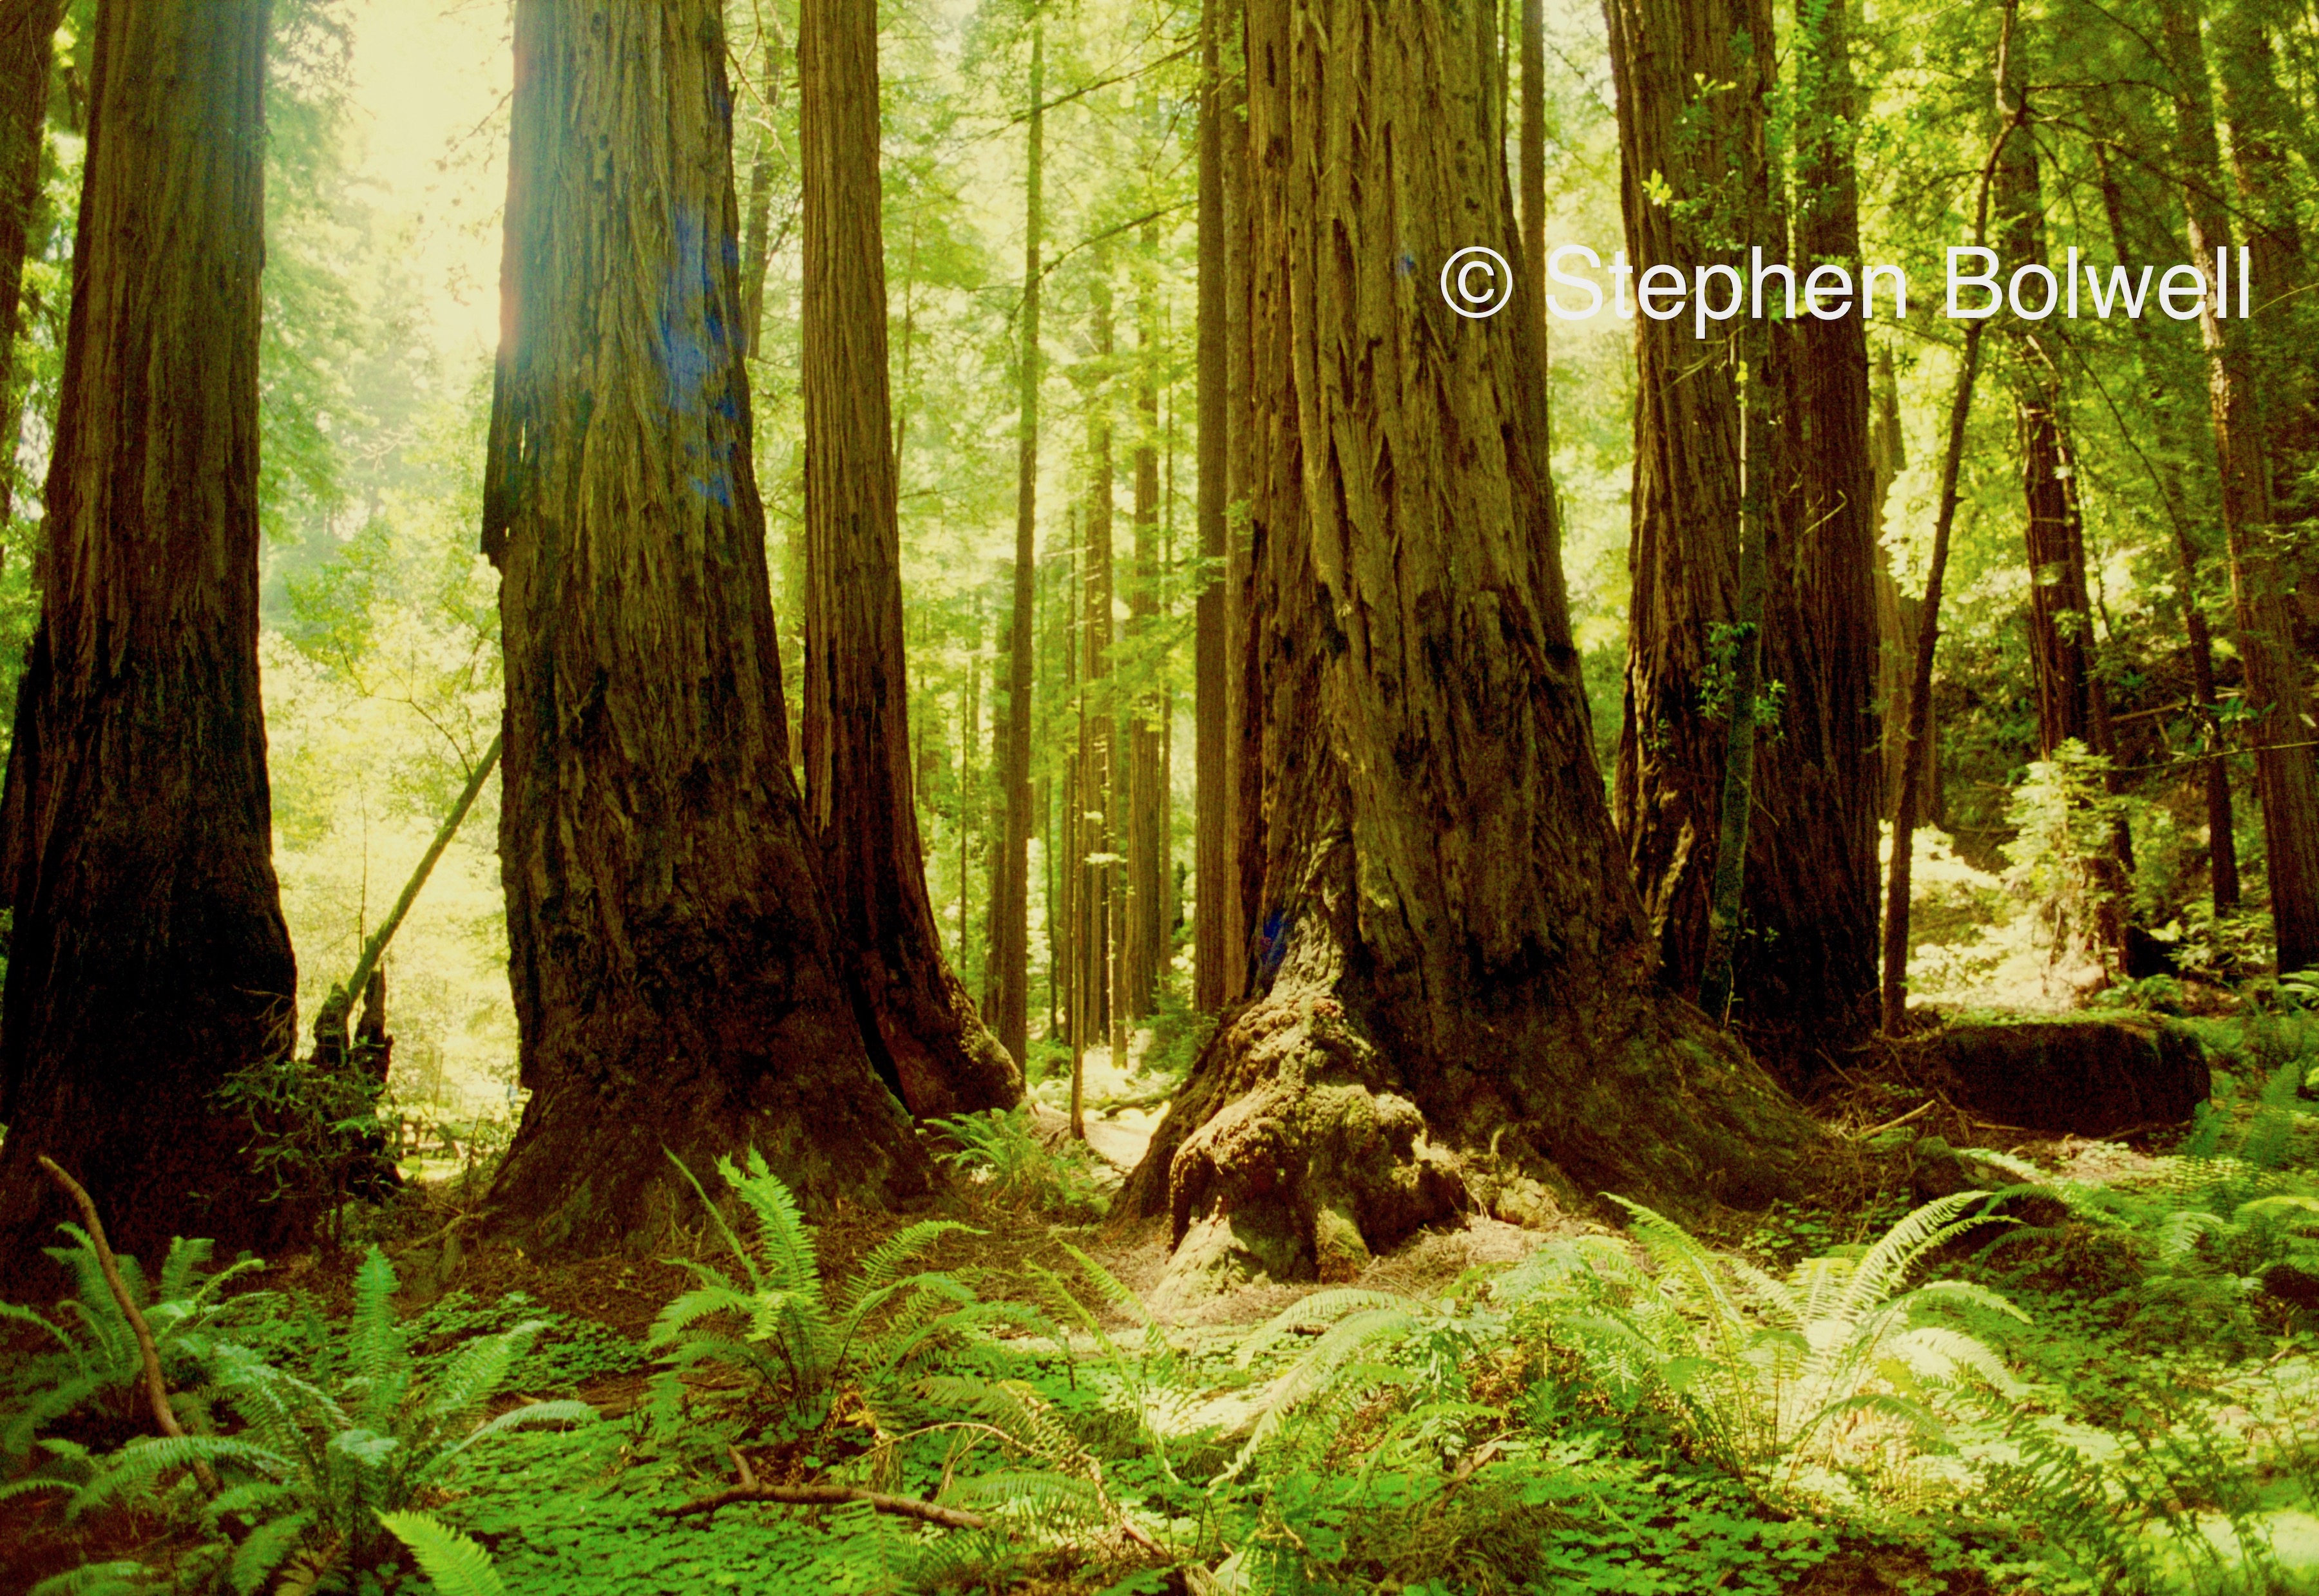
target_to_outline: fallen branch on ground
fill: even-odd
[[[744,1501],[768,1501],[803,1505],[834,1506],[860,1501],[868,1502],[875,1510],[954,1528],[979,1529],[988,1524],[981,1515],[916,1499],[893,1496],[860,1487],[828,1484],[789,1485],[757,1483],[732,1487],[678,1506],[659,1510],[662,1516],[674,1518],[712,1512],[720,1507]]]
[[[67,1194],[80,1213],[102,1273],[117,1304],[132,1330],[140,1348],[145,1388],[156,1424],[165,1437],[182,1438],[185,1433],[173,1411],[150,1325],[128,1290],[91,1195],[74,1177],[44,1153],[36,1161]],[[204,1488],[215,1493],[219,1483],[205,1464],[194,1464],[194,1469]]]

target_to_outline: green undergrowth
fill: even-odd
[[[43,1361],[21,1365],[6,1402],[20,1471],[0,1491],[50,1505],[135,1505],[147,1526],[134,1558],[102,1545],[69,1591],[270,1591],[287,1569],[296,1589],[446,1596],[680,1591],[1489,1592],[2196,1592],[2202,1596],[2319,1591],[2319,1123],[2313,1118],[2311,1017],[2292,987],[2236,1022],[2198,1022],[2220,1068],[2215,1102],[2174,1148],[1949,1149],[1904,1125],[1880,1139],[1902,1170],[1939,1160],[1972,1184],[1924,1204],[1889,1191],[1844,1213],[1780,1207],[1722,1250],[1632,1204],[1623,1231],[1566,1236],[1420,1294],[1331,1286],[1251,1327],[1172,1330],[1061,1230],[1046,1262],[978,1249],[973,1217],[918,1222],[836,1267],[786,1189],[753,1158],[694,1173],[716,1244],[642,1342],[522,1298],[451,1294],[407,1316],[386,1313],[386,1263],[366,1266],[351,1319],[295,1294],[223,1297],[192,1249],[144,1288],[193,1444],[172,1453],[104,1432],[131,1366],[100,1302],[42,1312]],[[994,1148],[1014,1174],[970,1186],[993,1215],[1072,1212],[1069,1171],[1040,1176],[1026,1129],[994,1124],[952,1149]],[[606,1420],[567,1401],[513,1428],[505,1405],[648,1370],[644,1401]],[[743,1482],[821,1490],[817,1504],[748,1500],[680,1512]],[[928,1506],[944,1523],[878,1511],[868,1492]]]

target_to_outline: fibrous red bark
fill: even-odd
[[[1245,1272],[1342,1278],[1373,1252],[1471,1204],[1520,1217],[1604,1188],[1673,1202],[1765,1195],[1785,1186],[1814,1132],[1765,1077],[1686,1005],[1664,994],[1594,765],[1563,584],[1529,317],[1463,322],[1439,298],[1434,277],[1451,251],[1477,240],[1520,257],[1502,149],[1494,140],[1495,21],[1473,8],[1257,0],[1247,10],[1253,446],[1250,622],[1263,848],[1255,995],[1224,1019],[1122,1199],[1129,1211],[1170,1216],[1174,1290]]]
[[[1872,1019],[1879,734],[1873,704],[1877,647],[1865,341],[1855,313],[1771,322],[1755,419],[1768,434],[1773,481],[1760,629],[1762,691],[1746,706],[1724,690],[1747,641],[1739,610],[1740,398],[1726,338],[1701,339],[1692,320],[1637,319],[1638,382],[1628,674],[1611,803],[1672,990],[1698,992],[1710,940],[1710,895],[1724,834],[1747,838],[1730,1015],[1756,1043],[1792,1059],[1864,1032]],[[1857,197],[1850,140],[1854,107],[1843,6],[1810,6],[1798,26],[1798,198],[1791,240],[1765,149],[1773,34],[1769,0],[1680,5],[1666,0],[1617,0],[1608,8],[1620,121],[1626,248],[1632,266],[1671,266],[1688,280],[1701,266],[1786,266],[1800,282],[1816,265],[1840,265],[1860,282]],[[1722,811],[1731,714],[1755,713],[1764,724],[1752,784],[1752,824],[1735,832]],[[1767,270],[1747,291],[1746,329],[1788,310],[1786,282]]]
[[[870,1018],[863,1033],[913,1114],[923,1119],[1015,1105],[1022,1097],[1021,1070],[990,1034],[943,957],[925,882],[911,775],[894,438],[889,389],[886,291],[880,174],[876,0],[804,0],[799,30],[804,202],[804,310],[805,506],[808,549],[802,727],[807,809],[848,976]]]
[[[5,888],[15,914],[1,1028],[0,1267],[27,1265],[66,1211],[49,1195],[33,1158],[53,1157],[104,1203],[122,1249],[156,1259],[173,1233],[212,1235],[227,1247],[270,1247],[288,1235],[296,1207],[274,1204],[239,1152],[245,1129],[212,1096],[229,1071],[292,1047],[294,969],[271,857],[271,820],[257,660],[258,278],[263,257],[264,0],[114,0],[98,11],[76,275],[41,559],[41,617],[19,698],[5,816]]]
[[[790,763],[751,436],[721,9],[713,0],[652,0],[588,14],[549,0],[518,5],[502,322],[485,488],[484,549],[499,568],[507,688],[501,841],[522,1082],[533,1094],[492,1193],[495,1208],[535,1248],[605,1250],[651,1240],[686,1196],[663,1148],[694,1165],[753,1144],[809,1200],[918,1190],[928,1175],[890,1078],[877,1075],[821,891]]]

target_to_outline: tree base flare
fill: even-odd
[[[823,1209],[841,1199],[891,1206],[909,1204],[932,1189],[931,1168],[897,1102],[863,1069],[859,1091],[810,1071],[766,1069],[735,1080],[704,1075],[670,1080],[660,1092],[602,1093],[568,1076],[534,1097],[490,1195],[495,1227],[533,1255],[644,1255],[666,1246],[678,1227],[700,1223],[698,1201],[666,1154],[704,1177],[719,1155],[737,1157],[753,1146],[808,1206]]]
[[[1393,1048],[1357,1018],[1336,986],[1285,981],[1226,1019],[1123,1191],[1121,1213],[1169,1218],[1171,1258],[1154,1305],[1180,1305],[1253,1280],[1345,1282],[1420,1231],[1475,1213],[1534,1227],[1591,1206],[1594,1193],[1614,1192],[1681,1213],[1706,1202],[1752,1207],[1796,1192],[1818,1131],[1736,1044],[1683,1005],[1638,992],[1624,1005],[1579,1013],[1529,1011],[1487,1028],[1504,1044],[1492,1054],[1448,1061],[1411,1047]]]

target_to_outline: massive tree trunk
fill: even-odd
[[[1522,111],[1520,125],[1520,218],[1524,245],[1521,277],[1526,305],[1539,328],[1543,352],[1548,327],[1545,173],[1545,88],[1543,0],[1520,0],[1520,42]],[[1543,358],[1536,376],[1542,388],[1547,385],[1548,374]]]
[[[1657,1201],[1754,1200],[1785,1187],[1813,1131],[1746,1056],[1654,983],[1652,947],[1602,798],[1568,619],[1537,384],[1538,328],[1527,315],[1464,323],[1439,301],[1434,279],[1453,249],[1479,241],[1520,256],[1503,151],[1492,144],[1494,26],[1486,11],[1365,0],[1252,0],[1248,14],[1254,415],[1251,651],[1257,661],[1265,847],[1256,995],[1223,1022],[1123,1195],[1128,1211],[1171,1216],[1171,1294],[1252,1270],[1288,1278],[1343,1278],[1373,1252],[1470,1204],[1529,1216],[1606,1188]]]
[[[17,708],[4,877],[15,920],[0,1022],[0,1271],[34,1269],[63,1209],[32,1160],[46,1153],[92,1190],[119,1247],[155,1261],[174,1232],[265,1249],[286,1239],[295,1205],[272,1205],[239,1153],[245,1128],[212,1096],[229,1071],[292,1048],[295,975],[271,857],[271,815],[258,674],[258,352],[263,225],[262,99],[266,14],[264,0],[111,0],[98,14],[76,272],[40,573],[43,606]]]
[[[808,560],[802,713],[807,815],[855,1000],[871,1016],[863,1033],[911,1112],[921,1118],[1014,1106],[1022,1097],[1021,1072],[984,1028],[972,1001],[945,963],[927,891],[911,779],[894,438],[889,393],[886,291],[879,160],[880,109],[876,0],[804,0],[799,32],[804,202],[803,382]]]
[[[1262,915],[1265,826],[1263,768],[1266,730],[1261,709],[1261,667],[1254,645],[1252,613],[1259,530],[1249,517],[1254,487],[1256,420],[1250,141],[1247,131],[1249,88],[1244,53],[1240,70],[1227,81],[1223,198],[1226,372],[1225,375],[1227,540],[1227,801],[1231,828],[1230,960],[1225,967],[1224,1001],[1237,1003],[1250,993]],[[1246,37],[1246,0],[1230,0],[1224,14],[1232,37]]]
[[[1674,991],[1695,992],[1703,964],[1725,731],[1701,705],[1712,660],[1710,628],[1729,623],[1737,595],[1736,537],[1740,491],[1738,402],[1730,365],[1686,323],[1635,319],[1638,370],[1629,559],[1632,583],[1623,711],[1611,795],[1612,810],[1661,960],[1662,976]],[[1732,40],[1747,32],[1748,0],[1719,0],[1692,10],[1666,0],[1615,0],[1606,8],[1617,93],[1627,257],[1633,266],[1669,265],[1688,279],[1701,264],[1747,265],[1743,252],[1710,248],[1696,206],[1726,187],[1747,138],[1742,111],[1753,99],[1726,94],[1694,108],[1698,74],[1717,84],[1737,81]],[[1655,203],[1648,190],[1655,175],[1672,185],[1683,208]]]
[[[2210,401],[2246,703],[2254,716],[2256,786],[2265,824],[2267,872],[2279,971],[2319,965],[2319,760],[2314,760],[2309,697],[2293,644],[2286,586],[2269,540],[2273,513],[2269,453],[2261,406],[2239,321],[2218,319],[2211,293],[2201,298],[2201,333],[2208,358]],[[2161,13],[2168,57],[2177,82],[2178,151],[2193,258],[2210,263],[2231,241],[2230,221],[2220,197],[2223,176],[2195,0],[2161,0]]]
[[[1006,736],[998,766],[1004,798],[1003,826],[993,858],[988,1008],[1000,1044],[1016,1060],[1027,1059],[1029,986],[1028,848],[1031,828],[1031,762],[1039,408],[1042,206],[1044,57],[1042,23],[1034,14],[1033,23],[1027,141],[1025,256],[1018,376],[1018,473],[1006,696],[1001,716]]]
[[[22,391],[15,379],[15,347],[20,335],[23,272],[35,222],[41,212],[41,171],[55,40],[66,0],[9,0],[0,6],[0,404],[7,418],[0,431],[8,453],[0,461],[0,562],[5,562],[6,528],[14,498],[16,413]]]
[[[1759,1042],[1786,1055],[1863,1031],[1872,1018],[1877,726],[1872,705],[1876,650],[1865,348],[1859,320],[1803,320],[1774,333],[1764,415],[1779,436],[1762,641],[1764,680],[1781,684],[1776,735],[1765,740],[1755,781],[1734,1014]],[[1731,365],[1685,317],[1637,320],[1638,374],[1630,564],[1633,578],[1626,692],[1611,803],[1672,989],[1697,991],[1707,955],[1728,727],[1706,700],[1736,647],[1740,481],[1738,403]],[[1746,254],[1721,242],[1740,236],[1747,200],[1775,214],[1768,186],[1761,95],[1719,93],[1701,100],[1699,83],[1740,83],[1772,59],[1772,22],[1767,0],[1678,7],[1665,0],[1614,0],[1609,10],[1620,127],[1627,252],[1633,267],[1748,266]],[[1789,257],[1799,275],[1822,261],[1857,266],[1857,192],[1846,129],[1853,97],[1842,11],[1816,7],[1804,33],[1801,100],[1809,138],[1800,153],[1806,196],[1791,257],[1774,222],[1763,247],[1766,265]],[[1786,308],[1776,277],[1761,288],[1766,316]],[[1679,203],[1658,203],[1652,185],[1664,178]]]
[[[1197,376],[1196,537],[1202,573],[1195,602],[1194,1007],[1205,1014],[1222,1010],[1245,955],[1233,931],[1238,894],[1229,773],[1231,760],[1229,596],[1227,578],[1227,302],[1231,291],[1226,239],[1225,170],[1228,118],[1236,135],[1223,67],[1223,45],[1228,23],[1239,14],[1232,0],[1202,0],[1201,24],[1203,77],[1198,114],[1196,365]]]
[[[790,765],[751,437],[721,11],[715,0],[653,0],[590,15],[549,0],[518,5],[502,320],[485,483],[484,549],[499,568],[507,688],[501,848],[522,1082],[533,1094],[492,1195],[496,1208],[535,1248],[599,1251],[651,1240],[684,1200],[663,1147],[691,1165],[754,1144],[808,1200],[898,1195],[923,1186],[927,1170],[889,1078],[881,1086],[825,906]]]
[[[1779,684],[1778,715],[1759,746],[1734,1014],[1758,1050],[1797,1061],[1873,1027],[1876,998],[1877,827],[1881,744],[1874,701],[1879,652],[1874,582],[1879,563],[1865,320],[1858,313],[1789,322],[1783,347],[1787,377],[1769,402],[1789,407],[1773,427],[1784,494],[1773,518],[1764,619],[1764,681]],[[1792,261],[1798,273],[1833,262],[1859,282],[1863,267],[1853,137],[1858,116],[1845,0],[1800,0],[1797,8],[1796,173]]]

